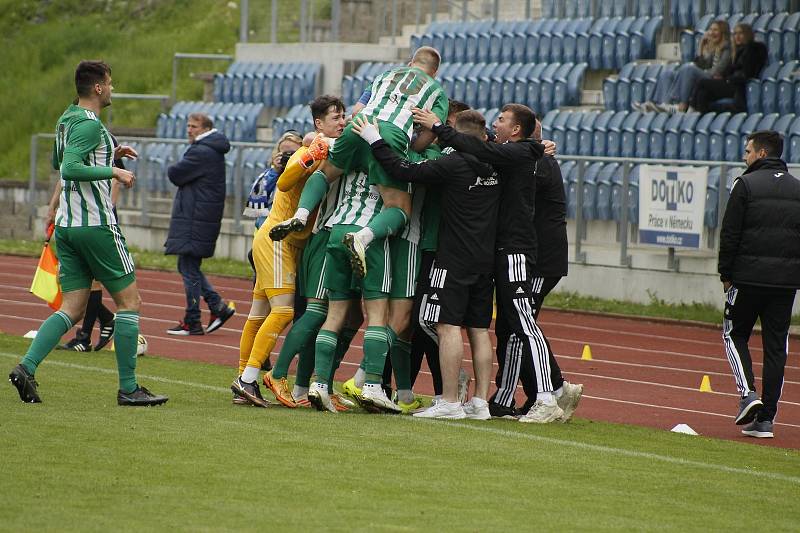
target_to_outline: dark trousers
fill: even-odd
[[[178,271],[182,275],[187,303],[184,319],[185,323],[190,324],[200,322],[201,318],[201,314],[199,305],[201,296],[206,302],[212,313],[216,312],[220,309],[222,302],[219,295],[200,270],[202,258],[188,255],[179,255],[177,265]]]
[[[498,371],[496,377],[497,390],[492,399],[495,403],[508,407],[513,406],[517,383],[522,377],[525,393],[534,400],[537,392],[551,392],[561,387],[563,380],[559,366],[554,357],[549,342],[536,323],[536,319],[544,298],[558,282],[560,278],[542,278],[531,275],[534,269],[533,261],[524,254],[501,254],[496,257],[495,277],[497,305],[496,327]]]
[[[435,251],[423,251],[421,257],[421,266],[415,291],[415,299],[411,317],[413,329],[411,343],[411,383],[414,384],[421,368],[423,356],[426,360],[432,377],[435,395],[442,395],[442,379],[439,361],[439,354],[438,337],[434,323],[425,320],[423,314],[425,300],[429,291],[432,271],[434,266]]]
[[[783,384],[788,345],[788,334],[795,294],[795,290],[740,285],[731,287],[727,294],[723,324],[723,338],[727,357],[731,366],[739,393],[743,397],[756,389],[752,366],[752,360],[748,344],[756,320],[760,318],[762,329],[762,342],[764,355],[762,381],[762,401],[764,406],[758,416],[758,420],[773,420],[777,412],[777,407]]]
[[[734,99],[733,111],[746,111],[746,104],[744,92],[744,86],[737,84],[733,84],[725,80],[712,78],[699,80],[693,96],[693,106],[699,113],[706,113],[710,111],[713,103],[718,100],[730,98]]]

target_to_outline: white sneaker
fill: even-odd
[[[583,390],[583,384],[574,384],[564,381],[562,386],[563,390],[562,395],[556,399],[557,404],[563,411],[561,422],[567,422],[572,417],[580,401]]]
[[[396,414],[402,411],[396,404],[389,399],[380,384],[365,384],[361,390],[361,394],[362,404],[368,404],[385,413]]]
[[[326,411],[337,413],[337,410],[332,402],[329,394],[327,388],[323,388],[319,382],[313,382],[308,393],[308,401],[319,411]]]
[[[466,418],[466,414],[462,404],[455,402],[447,402],[442,399],[423,411],[412,414],[414,417],[425,418],[454,419],[462,419]]]
[[[366,248],[358,236],[354,233],[346,233],[343,239],[343,243],[350,253],[351,257],[351,266],[354,274],[359,278],[363,279],[366,275],[367,270],[366,261]]]
[[[488,402],[483,401],[479,398],[473,397],[471,400],[463,405],[463,410],[467,419],[484,420],[491,419],[491,414],[489,410]]]
[[[468,373],[461,368],[459,372],[458,393],[458,400],[462,405],[466,402],[469,391],[469,387],[472,379]]]
[[[553,422],[560,419],[564,414],[563,410],[558,405],[555,401],[552,403],[546,403],[542,400],[536,400],[533,405],[527,413],[519,418],[519,422],[544,424]]]

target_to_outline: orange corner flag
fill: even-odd
[[[49,244],[49,237],[44,246],[30,289],[31,293],[47,302],[52,309],[57,310],[60,308],[61,304],[62,295],[60,286],[58,282],[58,260]]]

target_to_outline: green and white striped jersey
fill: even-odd
[[[57,124],[52,166],[60,171],[62,188],[56,222],[61,227],[78,227],[116,225],[117,221],[112,208],[111,195],[111,184],[114,148],[111,136],[97,116],[91,111],[76,105],[70,105],[62,115]]]
[[[345,189],[345,180],[340,177],[329,184],[328,191],[319,206],[318,212],[312,233],[318,233],[324,227],[332,227],[326,223],[332,217],[335,212],[338,205],[342,202]]]
[[[340,180],[343,184],[341,198],[333,214],[325,224],[325,228],[330,228],[337,224],[351,224],[363,227],[367,226],[383,207],[383,201],[376,185],[370,185],[367,174],[359,171],[341,177]]]
[[[404,131],[410,140],[413,132],[413,117],[411,112],[414,107],[430,110],[436,114],[442,122],[446,121],[449,104],[448,98],[439,83],[418,68],[405,66],[393,69],[378,76],[372,84],[370,100],[361,113],[393,124]]]

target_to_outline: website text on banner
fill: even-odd
[[[704,233],[703,225],[706,196],[708,167],[673,167],[650,165],[643,165],[640,175],[639,214],[639,235],[640,243],[668,247],[700,248]]]

